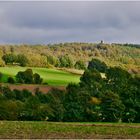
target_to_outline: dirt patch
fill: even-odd
[[[44,93],[47,93],[54,88],[57,89],[61,90],[65,90],[66,88],[63,86],[52,86],[42,85],[38,85],[26,84],[28,85],[24,84],[17,85],[13,84],[6,84],[6,86],[8,86],[11,90],[18,89],[16,90],[21,90],[25,89],[30,91],[30,92],[34,93],[37,88],[39,88],[40,91]],[[4,83],[3,85],[5,85]]]

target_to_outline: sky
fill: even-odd
[[[124,1],[125,2],[119,1],[118,2],[112,1],[79,1],[60,1],[45,1],[40,2],[35,1],[11,2],[4,2],[0,1],[0,44],[23,44],[21,43],[30,44],[41,44],[71,42],[100,42],[100,40],[110,43],[131,43],[140,44],[140,1],[128,1],[130,2]]]

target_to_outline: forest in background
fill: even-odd
[[[128,70],[130,72],[135,74],[139,74],[140,72],[140,49],[139,45],[129,44],[116,44],[114,43],[110,44],[106,44],[101,41],[100,43],[75,43],[77,42],[69,43],[52,44],[44,45],[29,45],[25,44],[17,45],[0,45],[0,66],[4,66],[6,65],[4,59],[3,61],[3,56],[7,54],[22,55],[26,57],[28,61],[26,65],[28,66],[35,67],[52,67],[50,68],[57,67],[64,67],[71,68],[84,69],[84,68],[92,58],[95,58],[100,60],[104,62],[109,66],[119,66],[124,69]],[[17,64],[15,63],[11,63],[15,65]]]

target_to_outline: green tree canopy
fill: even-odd
[[[94,70],[95,69],[99,71],[99,72],[103,72],[104,73],[106,71],[107,67],[107,65],[103,62],[98,59],[93,59],[89,62],[88,67],[89,70]]]

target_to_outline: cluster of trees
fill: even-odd
[[[119,66],[124,69],[127,70],[131,71],[133,73],[140,73],[140,67],[139,69],[140,61],[140,49],[138,45],[130,44],[119,44],[111,43],[113,44],[97,43],[79,43],[73,42],[75,43],[62,43],[58,44],[38,45],[12,45],[14,46],[8,45],[0,46],[0,62],[0,66],[3,66],[5,62],[6,64],[10,62],[5,61],[1,58],[2,57],[7,54],[13,54],[17,55],[21,53],[25,55],[28,60],[27,66],[34,67],[67,67],[78,68],[79,70],[79,60],[82,61],[82,66],[83,64],[82,69],[83,69],[88,62],[93,58],[99,59],[104,62],[109,66],[113,67],[115,66]],[[13,61],[11,62],[9,63],[13,63]],[[78,62],[78,67],[77,65]]]
[[[34,73],[34,75],[32,69],[26,69],[28,70],[18,72],[16,76],[16,79],[17,83],[33,84],[41,84],[43,80],[38,73]]]
[[[21,66],[26,66],[28,64],[28,60],[26,56],[24,54],[20,54],[16,55],[12,53],[8,53],[10,54],[6,54],[2,56],[2,58],[7,66],[7,64],[15,64],[13,63],[18,64]]]
[[[30,91],[26,90],[22,90],[22,91],[16,89],[12,91],[8,87],[0,86],[0,120],[23,120],[21,121],[27,120],[31,121],[32,120],[47,120],[58,121],[62,119],[61,117],[61,113],[63,114],[61,107],[64,106],[60,104],[63,102],[60,102],[60,97],[64,97],[62,95],[62,93],[64,93],[59,90],[52,90],[50,93],[46,94],[41,93],[37,88],[34,94],[34,96]]]
[[[24,71],[20,71],[16,74],[15,78],[11,77],[8,77],[7,82],[12,84],[15,83],[30,84],[41,84],[43,80],[38,73],[33,73],[32,69],[28,69]],[[0,72],[0,82],[3,76],[2,72],[1,74]]]
[[[73,58],[71,58],[67,55],[65,55],[60,57],[59,56],[58,64],[55,66],[60,67],[73,68],[80,69],[84,69],[82,70],[86,69],[86,64],[83,62],[85,61],[79,60],[74,63],[75,62],[71,59]]]
[[[127,122],[140,122],[140,89],[139,91],[140,77],[132,77],[132,75],[126,71],[118,67],[108,67],[103,63],[95,59],[93,59],[89,64],[87,68],[81,78],[79,84],[75,84],[71,83],[66,87],[66,91],[63,91],[56,89],[51,90],[49,93],[45,94],[41,93],[38,88],[33,96],[29,91],[23,90],[25,91],[20,91],[16,90],[12,91],[6,87],[1,87],[0,93],[0,120],[37,120],[60,121],[68,121],[72,122],[83,121],[87,122],[91,121],[96,122],[120,122],[118,121]],[[105,77],[102,77],[101,73],[103,70],[105,73]]]

